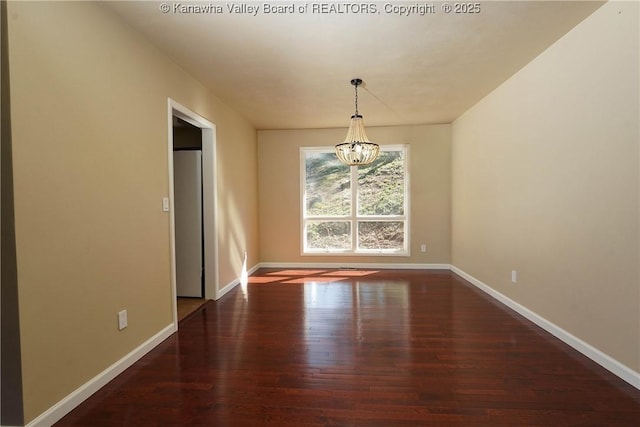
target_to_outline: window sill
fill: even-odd
[[[359,251],[355,252],[349,251],[344,251],[326,250],[324,251],[309,251],[300,253],[303,256],[353,256],[364,257],[362,256],[371,257],[409,257],[410,253],[407,251]]]

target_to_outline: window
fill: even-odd
[[[408,157],[408,146],[382,146],[379,158],[368,166],[352,167],[340,163],[332,148],[301,148],[302,192],[302,254],[327,254],[408,255],[408,175],[407,171]]]

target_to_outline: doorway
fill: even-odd
[[[204,248],[202,196],[203,192],[202,171],[202,130],[175,116],[174,115],[173,120],[173,155],[174,177],[174,202],[176,265],[176,294],[178,298],[204,298]]]
[[[185,310],[196,310],[209,299],[215,299],[218,287],[217,260],[216,211],[215,158],[215,125],[192,111],[169,99],[168,104],[169,129],[168,130],[170,227],[172,300],[174,324],[177,329],[180,318],[185,318]],[[191,301],[182,301],[178,311],[178,299],[185,297]]]

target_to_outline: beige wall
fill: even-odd
[[[354,263],[449,263],[450,245],[450,125],[425,125],[419,126],[366,127],[370,139],[380,144],[406,144],[410,145],[411,231],[411,257],[301,256],[300,219],[300,147],[332,146],[345,139],[346,129],[258,131],[259,168],[260,250],[261,262],[308,263],[342,263],[346,265]],[[427,243],[427,253],[420,253],[420,243]]]
[[[454,122],[452,132],[452,264],[636,371],[640,371],[639,172],[638,2],[616,2],[606,4],[519,72]],[[518,284],[511,284],[511,270],[518,270]]]
[[[167,164],[167,102],[168,96],[217,125],[219,211],[219,282],[221,288],[238,277],[245,249],[249,254],[249,266],[258,263],[257,224],[257,159],[255,130],[185,72],[129,28],[113,12],[96,2],[9,2],[8,10],[15,200],[15,222],[25,421],[30,421],[172,322],[170,275],[169,215],[161,211],[161,199],[169,194]],[[117,311],[128,309],[129,327],[121,332],[117,331]]]

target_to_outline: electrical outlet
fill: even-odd
[[[512,270],[511,275],[511,279],[512,283],[517,283],[517,272],[516,270]]]
[[[123,310],[119,312],[118,313],[118,329],[121,330],[125,329],[128,325],[127,314],[127,310]]]
[[[421,244],[421,248],[420,246],[421,252],[426,253],[427,249],[427,248],[426,244]]]

